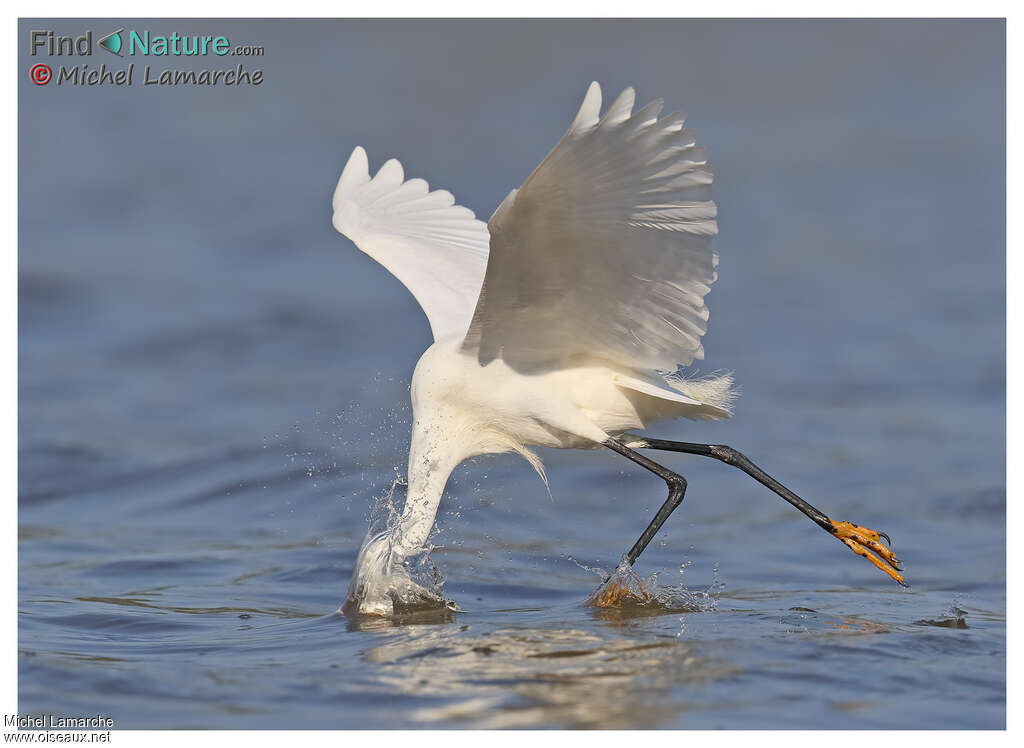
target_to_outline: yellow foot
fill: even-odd
[[[888,536],[870,529],[847,522],[839,522],[829,519],[832,525],[831,532],[858,555],[865,558],[904,587],[908,586],[899,571],[902,567],[900,561],[887,546],[881,543],[882,536],[888,541]]]
[[[634,590],[615,578],[607,583],[592,596],[588,602],[595,607],[604,608],[616,608],[621,607],[625,604],[644,604],[651,601],[651,597],[644,589]]]

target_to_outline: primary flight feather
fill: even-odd
[[[663,103],[657,100],[633,114],[634,92],[628,87],[599,119],[600,87],[593,82],[570,130],[517,191],[511,192],[489,221],[490,252],[484,284],[463,349],[476,352],[482,364],[500,355],[513,366],[564,360],[579,354],[603,358],[640,370],[674,370],[704,356],[700,341],[709,315],[703,300],[716,278],[717,257],[709,246],[716,232],[716,205],[707,198],[712,178],[703,150],[696,147],[693,132],[682,129],[683,117],[675,114],[657,119]]]
[[[390,271],[411,291],[427,315],[435,340],[457,332],[465,332],[478,296],[487,261],[489,236],[486,225],[475,218],[470,209],[455,205],[452,194],[443,190],[431,191],[423,179],[405,180],[401,164],[393,159],[386,162],[372,179],[369,175],[367,153],[358,146],[350,156],[337,185],[333,200],[335,228]]]

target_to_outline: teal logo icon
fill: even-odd
[[[125,30],[122,28],[104,37],[98,41],[99,45],[108,51],[118,56],[123,56],[121,53],[122,43],[121,32]]]

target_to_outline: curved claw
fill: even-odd
[[[891,551],[891,541],[887,535],[849,522],[837,522],[829,519],[832,525],[830,530],[833,534],[858,555],[865,558],[878,568],[887,574],[902,586],[907,587],[905,580],[899,572],[902,568],[902,563]],[[883,545],[879,540],[884,537],[890,547]]]
[[[879,531],[878,534],[880,537],[885,539],[886,543],[891,550],[892,544],[890,537],[884,532]]]

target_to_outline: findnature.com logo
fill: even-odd
[[[90,57],[97,48],[119,58],[148,57],[198,58],[241,57],[261,57],[265,54],[263,45],[247,44],[233,45],[227,35],[179,34],[176,30],[168,35],[154,33],[150,30],[127,30],[123,27],[96,39],[91,29],[80,35],[60,35],[51,30],[30,30],[30,56],[67,57]],[[232,69],[158,70],[147,64],[142,68],[141,85],[260,85],[263,81],[263,70],[248,71],[241,63]],[[108,68],[106,63],[90,67],[89,63],[60,64],[55,77],[55,85],[133,85],[135,80],[135,63],[130,63],[124,68]],[[47,63],[35,63],[29,70],[30,79],[39,86],[48,84],[55,76]]]

